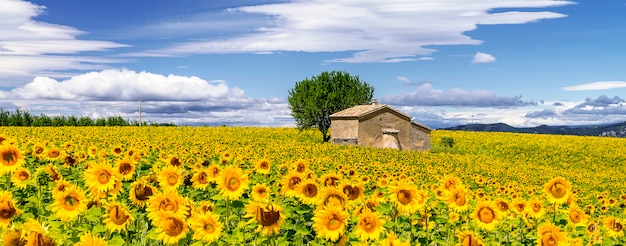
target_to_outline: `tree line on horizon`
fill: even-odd
[[[0,126],[24,126],[41,127],[50,126],[54,127],[67,126],[139,126],[141,122],[134,120],[128,120],[124,119],[120,116],[111,116],[104,118],[99,118],[93,119],[87,116],[82,116],[78,117],[73,115],[67,116],[61,115],[49,116],[44,114],[36,115],[31,115],[28,111],[17,109],[13,112],[0,108]],[[176,126],[172,123],[165,123],[143,122],[142,121],[141,126]]]

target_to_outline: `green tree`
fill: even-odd
[[[297,126],[301,130],[314,127],[320,130],[323,135],[323,141],[327,142],[330,138],[328,131],[330,127],[330,120],[329,116],[334,113],[356,105],[369,104],[373,98],[374,88],[364,81],[361,81],[358,76],[351,76],[349,73],[341,71],[333,71],[329,72],[325,71],[319,75],[296,82],[294,88],[290,89],[288,93],[288,102]]]

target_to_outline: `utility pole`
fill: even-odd
[[[141,100],[139,100],[139,127],[143,126],[142,125],[141,112]]]

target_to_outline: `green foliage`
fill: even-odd
[[[333,71],[329,72],[325,71],[319,75],[296,82],[294,88],[290,89],[288,93],[288,102],[297,126],[300,130],[314,127],[318,129],[322,132],[324,142],[328,141],[331,137],[327,134],[330,127],[330,115],[341,110],[357,105],[370,103],[375,89],[367,83],[360,80],[358,76],[351,76],[349,73],[341,71]]]
[[[110,116],[106,118],[98,118],[94,120],[87,116],[82,116],[79,118],[72,115],[68,116],[58,115],[52,117],[43,114],[37,115],[32,115],[27,111],[17,109],[13,112],[7,111],[0,108],[0,126],[33,126],[37,127],[48,126],[53,126],[57,127],[66,126],[138,126],[140,122],[136,121],[126,120],[119,116]],[[176,126],[171,123],[156,123],[148,122],[150,123],[143,122],[142,125],[159,126]]]
[[[443,136],[445,137],[441,137],[441,145],[448,148],[453,148],[455,143],[454,140],[454,139],[455,138],[449,137]]]

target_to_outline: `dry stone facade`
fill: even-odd
[[[411,120],[410,116],[389,106],[382,104],[374,103],[370,105],[358,105],[341,111],[331,115],[331,143],[338,144],[348,144],[408,150],[430,150],[430,133],[432,129],[426,126]]]

